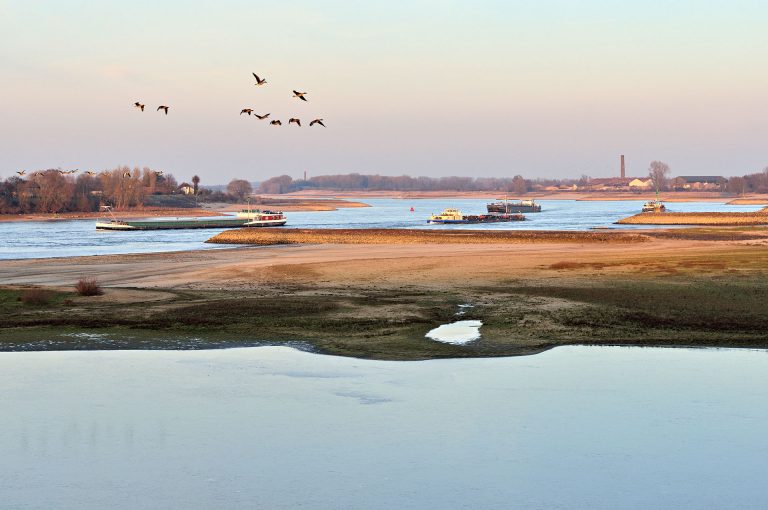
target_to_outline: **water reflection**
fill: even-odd
[[[0,483],[3,508],[131,508],[511,508],[766,508],[768,499],[764,486],[768,441],[763,431],[768,420],[768,356],[762,351],[571,347],[556,349],[533,357],[397,363],[327,357],[276,347],[212,351],[36,352],[0,354],[0,421]]]

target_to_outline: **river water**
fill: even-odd
[[[530,357],[409,362],[384,362],[321,356],[279,346],[211,351],[22,352],[0,354],[0,509],[200,509],[223,508],[286,509],[535,509],[768,509],[765,475],[768,469],[768,351],[563,347]]]
[[[542,200],[542,213],[526,214],[527,221],[476,225],[427,225],[426,221],[431,213],[438,213],[447,207],[457,207],[467,214],[484,213],[488,199],[441,199],[363,199],[372,207],[316,212],[294,212],[288,214],[288,228],[408,228],[459,229],[464,228],[498,230],[514,229],[553,230],[586,230],[596,227],[633,228],[639,227],[612,225],[615,221],[639,212],[643,201],[598,201]],[[95,220],[55,220],[35,222],[0,222],[0,259],[38,258],[91,255],[157,252],[222,248],[220,245],[207,245],[203,242],[222,230],[218,229],[135,232],[115,232],[95,231]],[[731,205],[709,202],[668,203],[671,211],[755,211],[762,207],[754,205]]]

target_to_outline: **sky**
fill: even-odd
[[[707,1],[512,0],[306,1],[66,1],[0,0],[0,179],[19,171],[50,168],[104,170],[123,165],[157,168],[184,180],[197,173],[205,184],[223,184],[236,177],[257,181],[283,173],[295,177],[352,172],[403,175],[553,178],[618,175],[620,154],[626,154],[628,175],[646,175],[651,160],[668,162],[672,175],[740,175],[759,171],[768,165],[768,2],[755,0]],[[239,113],[246,106],[284,122],[280,128]],[[264,87],[255,87],[252,71],[269,81]],[[294,89],[308,92],[306,103],[291,96]],[[316,116],[325,119],[326,128],[307,125]],[[172,107],[167,117],[154,109],[161,103]],[[302,127],[286,125],[289,117],[302,118]],[[148,105],[143,113],[131,107],[135,100]]]

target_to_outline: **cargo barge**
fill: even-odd
[[[96,230],[128,231],[165,230],[193,229],[236,228],[281,226],[286,224],[287,219],[282,212],[264,211],[241,211],[234,217],[228,216],[204,218],[171,218],[153,220],[126,221],[115,218],[110,208],[104,209],[111,214],[112,218],[96,221]]]
[[[541,212],[541,205],[536,204],[534,200],[522,200],[514,202],[505,201],[499,202],[495,202],[487,204],[487,211],[490,213],[500,213],[504,214],[521,213],[530,213]]]
[[[474,215],[464,215],[460,210],[452,208],[448,208],[438,215],[431,215],[427,223],[430,224],[466,224],[489,223],[518,221],[522,221],[526,218],[521,214],[496,214]]]

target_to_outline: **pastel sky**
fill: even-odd
[[[225,183],[236,176],[256,180],[285,173],[293,176],[356,172],[382,174],[551,177],[610,176],[618,172],[618,154],[626,154],[629,174],[645,175],[650,161],[657,158],[670,164],[673,175],[709,174],[738,175],[768,167],[768,5],[765,0],[695,1],[521,0],[297,1],[66,1],[0,0],[0,178],[18,171],[57,167],[101,170],[121,165],[150,166],[186,179],[196,173],[208,184]],[[283,120],[280,128],[238,113],[245,106]],[[309,92],[306,104],[290,96],[293,88]],[[253,86],[252,70],[269,80],[265,87]],[[324,117],[327,128],[305,126],[313,117]],[[305,127],[286,126],[288,117],[300,117]],[[162,103],[172,106],[168,117],[154,109]],[[131,108],[135,100],[148,105],[144,113]]]

